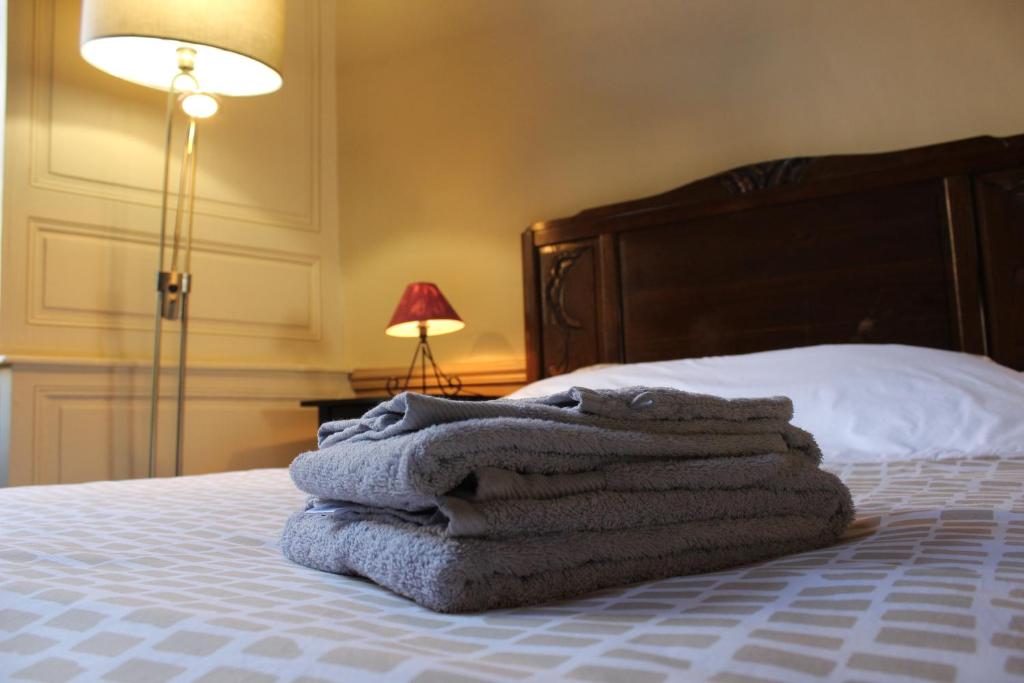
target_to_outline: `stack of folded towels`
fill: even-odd
[[[717,569],[824,546],[837,540],[853,517],[853,506],[848,490],[836,477],[819,469],[820,453],[811,435],[791,425],[792,405],[788,398],[727,399],[666,389],[638,388],[610,390],[575,389],[545,397],[472,402],[406,393],[384,402],[358,419],[326,423],[319,428],[319,450],[300,455],[289,468],[294,484],[311,496],[307,509],[290,517],[281,542],[288,559],[323,571],[364,576],[431,609],[444,612],[463,612],[544,602],[617,585]]]

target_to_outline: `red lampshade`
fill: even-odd
[[[463,328],[465,324],[434,283],[418,282],[407,286],[385,332],[389,335],[399,337],[418,337],[421,323],[425,325],[428,337],[454,332]]]

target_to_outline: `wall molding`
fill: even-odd
[[[143,331],[153,330],[153,312],[149,310],[130,311],[121,306],[112,306],[108,309],[56,306],[47,303],[48,269],[65,268],[73,272],[73,264],[53,263],[47,252],[48,243],[60,239],[94,240],[106,246],[108,253],[113,246],[125,248],[142,247],[153,252],[145,264],[147,268],[155,264],[159,238],[151,233],[112,226],[102,226],[30,216],[28,220],[28,274],[26,292],[26,324]],[[223,335],[318,341],[322,339],[321,302],[321,260],[319,256],[273,249],[225,245],[205,240],[193,240],[193,258],[250,259],[254,265],[262,261],[268,267],[279,267],[283,264],[306,269],[306,306],[305,319],[298,323],[274,322],[223,317],[206,317],[193,306],[190,318],[190,331],[194,334]],[[138,287],[146,288],[145,281],[139,281]]]
[[[0,374],[9,388],[12,423],[22,425],[5,445],[7,478],[11,484],[47,484],[100,479],[145,476],[151,372],[146,363],[130,360],[0,356]],[[186,473],[287,465],[294,456],[315,446],[316,410],[299,406],[304,399],[351,396],[346,372],[337,369],[233,366],[225,364],[204,364],[188,369],[186,388]],[[159,473],[164,476],[173,472],[173,417],[176,368],[162,366]]]
[[[148,392],[114,383],[79,386],[58,384],[34,386],[33,430],[35,444],[32,471],[32,483],[61,483],[97,479],[121,479],[145,476],[148,465],[146,458],[150,396]],[[299,405],[310,393],[300,389],[278,385],[264,395],[218,390],[208,387],[202,392],[189,391],[186,400],[185,451],[203,450],[204,442],[209,436],[196,421],[211,413],[229,412],[240,418],[241,424],[255,419],[268,410],[288,414],[305,428],[290,430],[292,438],[285,442],[305,441],[300,450],[309,450],[315,443],[316,413]],[[170,440],[174,434],[170,419],[174,405],[174,392],[162,389],[159,468],[159,474],[166,476],[173,472]],[[80,429],[67,428],[77,415],[88,411],[89,434]],[[285,466],[299,451],[286,449],[272,465]],[[237,444],[241,447],[264,447],[273,445],[258,441],[254,444]],[[91,457],[84,457],[83,448],[92,449]],[[223,453],[209,452],[208,457],[221,457]],[[64,439],[66,434],[74,434],[74,439]],[[196,473],[186,466],[186,473]]]
[[[500,361],[493,363],[483,363],[479,362],[447,365],[443,368],[446,373],[459,376],[463,383],[463,393],[491,396],[502,396],[519,388],[528,382],[525,361]],[[354,369],[350,375],[350,382],[353,390],[357,396],[386,396],[387,378],[396,376],[404,378],[408,370],[408,366],[400,367],[361,369]],[[436,390],[438,386],[436,381],[428,377],[428,390]]]
[[[0,368],[11,367],[39,370],[51,369],[84,372],[114,370],[151,371],[151,362],[145,359],[57,356],[17,354],[0,355]],[[188,374],[208,375],[244,373],[260,374],[331,375],[346,380],[352,371],[340,367],[291,365],[257,364],[244,364],[221,362],[197,361],[188,363]],[[176,372],[176,366],[164,363],[161,370],[169,373]]]
[[[58,171],[52,167],[53,104],[56,81],[54,77],[54,55],[56,24],[56,0],[41,0],[34,3],[33,31],[34,35],[32,60],[29,176],[31,185],[40,189],[63,192],[157,208],[161,207],[161,191],[150,187],[113,183]],[[276,228],[316,233],[321,232],[321,170],[317,150],[321,147],[323,120],[321,113],[320,90],[321,67],[320,63],[322,9],[320,2],[307,2],[306,33],[308,39],[304,43],[304,57],[309,70],[309,99],[305,108],[306,120],[292,128],[293,134],[306,133],[304,144],[308,153],[310,180],[309,194],[303,212],[299,214],[263,206],[202,196],[202,186],[196,198],[196,214],[254,223]],[[172,206],[177,195],[173,190],[170,194]]]
[[[101,74],[82,60],[77,49],[78,0],[25,0],[8,6],[7,174],[4,179],[3,284],[0,359],[0,484],[45,484],[146,474],[159,217],[164,95]],[[342,355],[336,203],[334,5],[328,0],[290,0],[285,50],[293,71],[283,95],[247,100],[237,98],[203,131],[209,164],[202,162],[191,270],[194,276],[186,389],[186,473],[283,466],[315,442],[317,410],[299,406],[300,400],[352,396]],[[160,474],[169,473],[174,405],[172,399],[161,403]],[[178,322],[165,323],[165,363],[176,357]],[[173,399],[176,368],[161,366],[162,396]]]

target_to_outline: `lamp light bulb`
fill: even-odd
[[[214,115],[219,110],[219,105],[217,99],[208,93],[198,92],[194,92],[189,94],[182,98],[181,103],[182,110],[190,117],[201,119],[208,118]]]

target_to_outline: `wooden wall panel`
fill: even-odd
[[[150,234],[93,226],[32,220],[29,228],[31,236],[28,293],[30,302],[29,324],[98,327],[146,331],[152,328],[154,292],[141,284],[154,279],[157,244]],[[191,332],[315,340],[320,338],[320,256],[236,247],[227,250],[204,245],[193,250],[193,281],[203,294],[192,299]]]
[[[149,369],[141,364],[57,362],[30,358],[7,359],[2,371],[7,400],[0,402],[17,428],[3,435],[7,462],[0,462],[0,471],[12,485],[65,483],[146,476],[148,468]],[[190,375],[186,405],[185,475],[237,469],[287,466],[298,453],[315,447],[317,410],[299,407],[300,400],[344,394],[348,383],[345,373],[262,368],[194,367]],[[165,477],[173,473],[173,387],[165,390],[160,417],[158,474]],[[166,371],[163,387],[171,387],[171,370]]]
[[[36,187],[159,206],[162,166],[151,161],[162,154],[164,94],[110,77],[97,78],[98,71],[78,56],[79,3],[74,0],[37,1],[33,58],[35,87],[32,95],[36,114],[30,123],[34,145],[31,174]],[[197,210],[202,214],[251,221],[261,226],[319,231],[320,153],[322,142],[322,122],[318,91],[320,30],[324,18],[321,3],[303,0],[288,3],[286,80],[280,93],[267,97],[225,99],[218,115],[200,124],[201,161],[199,166]]]
[[[0,483],[43,483],[143,475],[146,469],[149,375],[155,297],[165,94],[116,79],[86,64],[78,53],[79,0],[20,0],[7,5],[8,56],[0,272],[0,402]],[[343,365],[336,191],[334,5],[330,0],[288,0],[283,87],[278,93],[252,98],[223,98],[218,116],[201,124],[191,306],[186,434],[186,473],[284,464],[315,435],[315,411],[297,406],[301,399],[351,395]],[[163,392],[173,398],[178,327],[165,324]],[[168,473],[173,402],[167,400],[161,418],[161,472]]]
[[[78,54],[79,0],[29,0],[9,6],[10,53],[0,301],[0,355],[39,354],[107,359],[143,359],[150,353],[163,151],[164,93],[122,81],[89,66]],[[287,4],[284,86],[278,93],[252,98],[224,98],[217,116],[202,123],[194,249],[190,359],[200,361],[289,362],[328,369],[343,363],[337,229],[333,38],[333,3],[325,0],[296,0]],[[168,360],[172,360],[174,325],[166,325]]]

